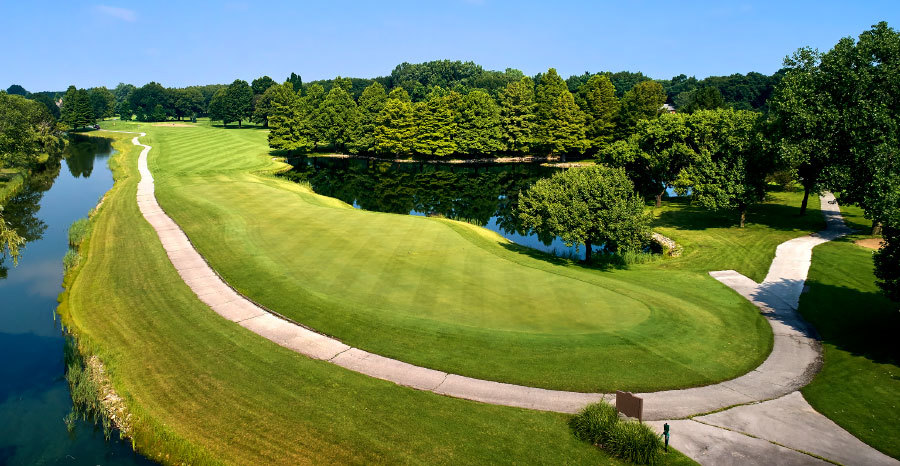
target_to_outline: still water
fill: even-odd
[[[108,140],[75,137],[68,146],[63,160],[32,176],[21,191],[6,203],[2,216],[27,242],[16,268],[8,260],[0,265],[0,406],[0,464],[21,465],[46,464],[98,464],[111,465],[152,464],[131,450],[130,443],[118,441],[118,434],[114,432],[110,441],[90,422],[78,421],[73,432],[69,432],[63,420],[72,407],[68,384],[64,378],[64,339],[55,311],[63,277],[62,259],[68,248],[67,229],[72,222],[87,215],[113,183],[107,160],[112,151]]]
[[[347,159],[303,157],[289,160],[294,168],[284,175],[292,180],[309,183],[316,193],[339,199],[361,209],[402,214],[440,216],[474,223],[496,232],[515,243],[556,255],[584,259],[584,245],[568,247],[560,238],[539,235],[524,228],[518,218],[515,210],[519,195],[540,178],[549,177],[558,169],[532,164],[449,165],[445,164],[379,162],[360,159]]]

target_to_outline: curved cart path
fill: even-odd
[[[821,348],[812,329],[801,319],[796,310],[810,264],[812,247],[849,233],[832,195],[827,194],[820,199],[828,228],[819,233],[791,240],[778,246],[775,258],[763,283],[758,284],[734,271],[710,272],[713,277],[734,289],[759,307],[773,328],[774,346],[771,355],[756,369],[738,378],[709,386],[641,394],[644,401],[644,418],[651,421],[673,419],[673,445],[699,461],[721,464],[725,462],[753,463],[754,457],[761,464],[798,459],[800,463],[819,460],[803,452],[808,452],[843,463],[900,464],[864,444],[811,408],[796,390],[808,383],[821,366]],[[614,397],[608,394],[550,390],[471,378],[417,366],[364,351],[304,327],[260,306],[233,290],[206,262],[179,227],[160,207],[154,195],[154,182],[146,161],[151,147],[138,142],[143,132],[131,142],[143,148],[138,160],[140,177],[137,192],[137,203],[142,214],[155,230],[175,269],[195,294],[215,312],[261,336],[311,358],[324,360],[353,371],[413,388],[450,396],[493,404],[573,414],[589,403],[604,399],[612,403]],[[767,412],[775,409],[789,427],[752,433],[743,417],[722,415],[739,412],[759,422],[757,411]],[[797,421],[814,415],[824,420],[812,426]],[[733,406],[749,404],[707,416],[701,414]],[[793,402],[786,408],[782,405],[785,398]],[[768,448],[758,449],[758,442],[766,443]],[[765,436],[777,431],[776,440]],[[740,453],[741,440],[744,444],[746,451]],[[651,424],[661,429],[662,421]]]

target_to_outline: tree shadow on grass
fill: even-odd
[[[497,243],[502,247],[514,253],[554,265],[563,266],[569,266],[576,265],[585,269],[591,269],[604,271],[628,269],[628,266],[619,258],[612,254],[603,254],[596,251],[590,263],[557,256],[549,253],[525,246],[514,243]]]
[[[822,341],[854,355],[863,357],[877,363],[900,365],[900,347],[897,343],[897,335],[900,330],[900,314],[897,303],[892,302],[878,292],[864,292],[853,288],[826,284],[812,280],[807,281],[808,291],[801,296],[799,309],[804,318],[815,327]]]
[[[713,228],[735,228],[739,226],[740,214],[735,210],[712,211],[691,203],[689,199],[676,198],[668,201],[669,205],[678,205],[679,209],[663,211],[653,222],[654,227],[672,228],[684,230],[703,230]],[[805,216],[800,216],[800,207],[781,204],[758,204],[748,208],[747,219],[747,226],[760,225],[774,230],[787,231],[799,230],[819,231],[825,229],[825,221],[821,214],[815,211],[808,211]]]
[[[236,124],[230,124],[226,126],[222,124],[212,124],[209,126],[216,128],[231,130],[266,130],[270,128],[259,125],[247,124],[240,126]]]

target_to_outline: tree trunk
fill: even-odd
[[[240,119],[238,120],[239,124],[239,128],[242,128],[242,120]]]
[[[661,207],[661,198],[665,191],[658,193],[655,197],[655,205],[657,208]]]
[[[560,157],[561,157],[561,162],[565,163],[566,161],[566,152],[562,153]]]
[[[584,262],[586,263],[590,263],[591,259],[592,249],[592,245],[590,241],[585,241],[585,258]]]
[[[740,219],[740,228],[744,228],[745,224],[747,210],[747,206],[743,204],[740,208],[740,214],[741,212]]]
[[[804,185],[804,196],[801,205],[800,216],[804,216],[806,212],[810,193],[810,187],[806,185]]]
[[[879,222],[874,222],[872,228],[871,235],[874,236],[878,236],[882,234],[882,224]]]

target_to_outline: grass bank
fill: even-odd
[[[815,326],[822,338],[825,352],[823,368],[813,381],[801,391],[813,407],[868,444],[895,458],[900,458],[900,374],[900,346],[896,344],[900,321],[897,303],[890,302],[876,289],[871,250],[855,245],[853,241],[869,236],[853,236],[844,240],[823,244],[814,249],[808,281],[809,291],[801,296],[799,309],[803,316]],[[863,218],[860,209],[841,207],[849,226],[865,234],[870,231],[872,223]]]
[[[753,306],[703,272],[644,267],[627,270],[594,270],[514,245],[494,233],[461,222],[355,210],[335,199],[320,196],[297,184],[258,173],[278,169],[269,156],[265,132],[255,128],[223,129],[202,124],[191,128],[136,126],[149,132],[148,143],[154,146],[150,159],[160,205],[182,226],[199,250],[231,285],[256,301],[290,318],[363,349],[423,366],[474,377],[549,388],[589,391],[609,391],[623,388],[640,391],[702,385],[736,377],[759,365],[771,348],[771,329]]]
[[[140,214],[135,203],[138,152],[130,143],[131,135],[108,133],[119,152],[111,161],[117,181],[93,219],[90,238],[82,245],[80,269],[67,285],[60,311],[66,325],[78,334],[83,350],[102,359],[113,386],[128,407],[135,446],[148,456],[165,463],[230,464],[383,463],[571,463],[618,464],[600,451],[574,438],[567,424],[568,416],[486,405],[421,392],[353,373],[324,362],[310,360],[255,335],[213,313],[194,296],[174,270],[153,231]],[[146,138],[150,145],[157,144],[152,134]]]

